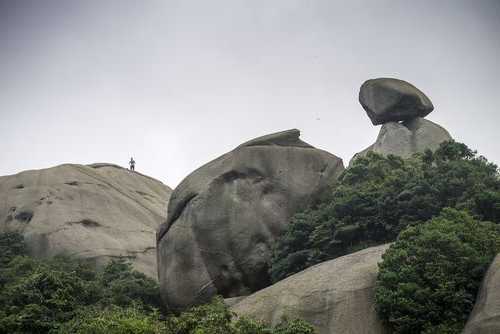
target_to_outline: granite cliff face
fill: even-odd
[[[171,191],[169,187],[154,179],[111,164],[95,164],[90,166],[71,164],[66,164],[51,168],[27,171],[14,175],[0,177],[0,230],[15,230],[23,233],[32,254],[36,256],[47,257],[62,253],[93,260],[99,265],[116,256],[125,256],[130,258],[135,268],[153,278],[157,279],[155,239],[156,228],[166,217],[165,211]]]
[[[341,159],[327,152],[315,148],[299,139],[299,130],[290,130],[254,139],[241,145],[232,151],[203,166],[185,178],[172,194],[168,210],[168,220],[158,231],[158,255],[159,277],[162,297],[168,307],[179,310],[208,301],[217,293],[227,297],[246,295],[270,285],[268,269],[274,242],[281,235],[293,214],[312,203],[344,169]]]

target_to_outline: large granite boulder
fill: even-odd
[[[389,332],[378,317],[375,309],[374,288],[378,271],[377,263],[381,261],[381,257],[389,245],[384,245],[370,248],[313,266],[303,271],[293,275],[269,287],[236,302],[230,309],[239,315],[251,317],[276,326],[283,316],[290,318],[299,318],[307,321],[313,325],[319,334],[380,334]]]
[[[135,268],[153,278],[157,278],[155,239],[156,228],[166,219],[165,207],[167,204],[171,189],[159,181],[114,165],[105,164],[86,165],[66,164],[51,168],[27,171],[14,175],[0,177],[0,231],[15,230],[22,232],[33,256],[48,257],[61,253],[91,260],[100,265],[106,263],[111,257],[124,256],[130,258]]]
[[[254,139],[244,144],[201,167],[185,178],[172,194],[168,209],[168,219],[158,231],[158,249],[159,278],[162,298],[168,307],[177,310],[208,301],[216,294],[231,297],[246,295],[270,285],[268,267],[274,242],[281,235],[293,214],[312,203],[344,169],[342,160],[327,152],[315,148],[300,140],[298,130],[290,130]]]
[[[368,80],[360,87],[359,97],[359,101],[374,125],[383,124],[389,122],[395,122],[408,120],[417,117],[424,117],[430,113],[434,108],[432,103],[428,97],[416,87],[406,81],[390,78],[380,78]]]
[[[364,156],[371,151],[383,155],[387,155],[391,154],[405,158],[411,157],[414,153],[422,153],[428,149],[433,151],[437,149],[442,142],[452,140],[452,138],[446,129],[428,120],[421,118],[415,118],[401,123],[395,122],[385,123],[381,128],[375,143],[364,150],[358,153],[350,160],[350,166],[357,157]]]
[[[463,334],[496,334],[500,333],[500,254],[496,256],[490,267],[484,279],[474,307],[464,330]]]

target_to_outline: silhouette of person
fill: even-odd
[[[135,171],[135,160],[133,158],[132,156],[129,162],[130,168],[131,171]]]

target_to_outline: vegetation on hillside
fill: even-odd
[[[441,333],[460,333],[472,309],[482,279],[493,258],[500,250],[500,178],[497,166],[470,150],[466,145],[454,142],[446,142],[435,152],[428,151],[408,159],[391,156],[384,157],[373,153],[358,159],[341,176],[328,195],[313,207],[296,214],[275,248],[270,273],[275,282],[316,263],[335,258],[367,247],[395,241],[383,257],[377,282],[376,299],[378,312],[395,333]]]
[[[97,270],[86,262],[69,257],[61,256],[50,259],[36,259],[28,256],[22,235],[14,232],[0,233],[0,334],[24,333],[95,334],[219,334],[314,334],[313,327],[301,321],[285,321],[274,328],[269,327],[247,318],[234,319],[234,314],[228,310],[221,299],[217,299],[211,304],[199,306],[177,316],[161,310],[161,306],[158,285],[155,281],[132,269],[132,265],[123,259],[112,260],[103,270]]]
[[[414,333],[437,334],[460,333],[472,309],[482,278],[496,254],[500,251],[500,233],[499,225],[477,221],[464,211],[452,209],[444,209],[440,215],[426,223],[406,228],[383,256],[377,281],[376,296],[377,307],[380,315],[393,328],[395,333],[409,334]]]
[[[373,153],[358,159],[342,175],[329,194],[313,207],[295,215],[283,236],[278,240],[272,260],[271,275],[276,282],[311,265],[371,246],[394,241],[381,262],[376,291],[377,308],[380,315],[396,333],[459,333],[473,306],[481,280],[495,254],[500,251],[500,180],[498,168],[459,142],[446,142],[434,153],[428,151],[409,159],[403,159],[393,156],[384,157]],[[285,321],[273,328],[247,318],[237,318],[224,304],[223,299],[215,299],[212,303],[195,307],[179,315],[170,314],[161,308],[158,285],[155,281],[138,272],[125,259],[116,259],[101,270],[97,270],[86,262],[63,256],[47,259],[36,259],[28,256],[22,235],[12,232],[0,233],[0,333],[60,333],[95,334],[105,333],[184,334],[313,334],[313,328],[302,320]]]
[[[385,157],[372,153],[355,160],[352,166],[344,172],[325,199],[315,206],[294,216],[285,233],[279,240],[275,249],[270,271],[273,281],[277,281],[317,263],[350,253],[363,248],[395,240],[400,232],[407,227],[424,222],[440,214],[442,209],[448,207],[467,210],[476,219],[500,223],[500,180],[497,167],[472,151],[464,144],[453,142],[446,142],[435,152],[428,151],[407,160],[394,156]]]

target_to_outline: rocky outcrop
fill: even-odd
[[[389,78],[380,78],[366,81],[361,87],[359,95],[359,100],[374,125],[383,124],[375,143],[364,150],[354,155],[349,164],[350,166],[357,157],[365,156],[368,152],[374,152],[383,155],[391,154],[405,158],[411,157],[414,153],[421,153],[427,150],[436,150],[442,142],[452,140],[450,134],[442,127],[430,121],[422,119],[432,111],[434,107],[427,96],[411,84],[401,80]]]
[[[378,136],[376,142],[364,150],[358,153],[350,160],[350,166],[356,157],[364,156],[371,151],[383,155],[387,155],[391,154],[405,158],[411,157],[414,153],[422,153],[428,149],[433,151],[437,149],[442,142],[452,140],[452,138],[446,129],[428,120],[421,118],[417,118],[400,123],[394,122],[386,123],[382,126]]]
[[[500,254],[496,256],[490,267],[484,279],[474,307],[464,330],[462,334],[495,334],[500,333]]]
[[[179,310],[192,305],[209,301],[212,296],[218,294],[228,297],[246,295],[270,285],[268,266],[274,241],[282,234],[292,214],[312,203],[343,170],[342,160],[327,152],[315,148],[300,140],[298,130],[291,130],[254,139],[241,145],[234,150],[203,166],[185,178],[173,192],[168,209],[168,219],[158,231],[158,253],[159,277],[162,297],[168,307]]]
[[[374,125],[382,124],[390,122],[396,122],[409,120],[418,117],[424,117],[430,113],[434,108],[432,103],[428,97],[421,91],[411,84],[405,81],[391,78],[380,78],[368,80],[360,87],[359,97],[359,101]]]
[[[285,316],[289,318],[299,318],[310,322],[317,330],[319,334],[380,334],[389,332],[378,318],[375,308],[374,288],[378,271],[377,263],[381,261],[381,257],[389,245],[383,245],[366,249],[358,252],[321,263],[289,277],[267,288],[250,295],[232,306],[231,310],[242,316],[248,316],[275,325]]]
[[[166,219],[165,207],[167,204],[171,189],[159,181],[143,175],[129,171],[116,165],[98,164],[88,166],[72,164],[67,164],[47,169],[26,171],[15,175],[0,177],[0,230],[17,230],[23,233],[32,255],[46,257],[62,253],[91,260],[100,265],[113,257],[125,256],[130,258],[135,268],[156,279],[157,275],[155,243],[155,232],[160,223]]]

